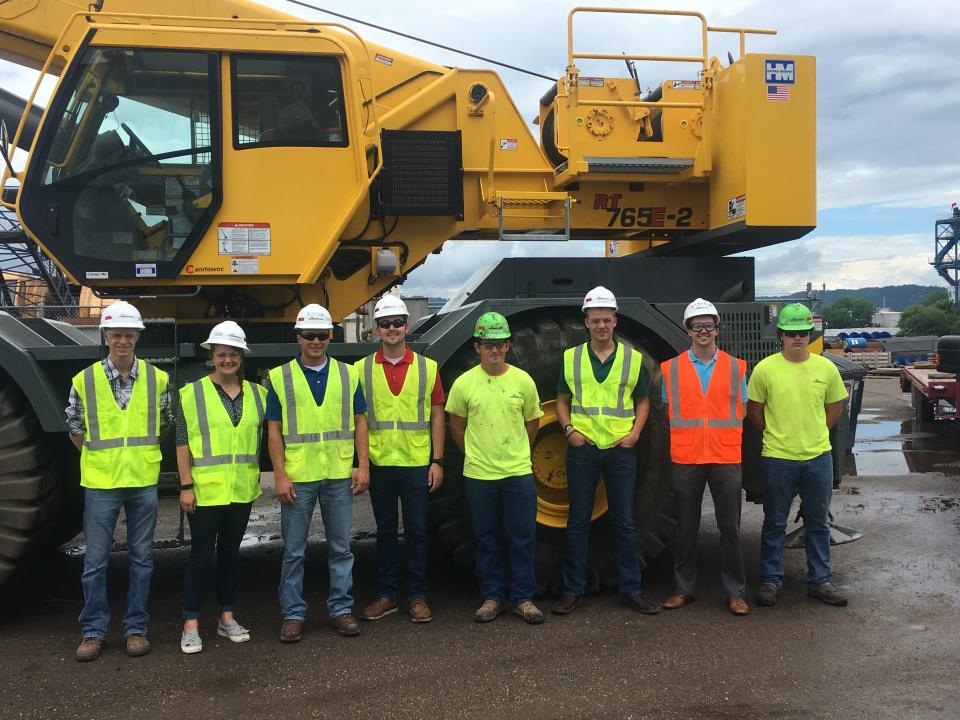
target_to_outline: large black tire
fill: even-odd
[[[653,399],[650,418],[637,446],[638,471],[635,498],[635,511],[640,561],[644,565],[661,551],[676,527],[672,504],[669,464],[669,427],[659,398],[660,386],[659,363],[632,338],[621,336],[620,340],[637,347],[643,354],[643,365]],[[508,361],[529,373],[536,383],[542,402],[555,398],[563,350],[586,341],[587,335],[580,315],[560,310],[554,312],[510,317],[513,336]],[[444,481],[440,490],[430,497],[430,522],[434,542],[444,548],[459,566],[472,570],[475,557],[474,540],[463,487],[463,458],[448,435]],[[587,591],[611,590],[617,587],[616,565],[606,517],[600,517],[591,527]],[[564,530],[537,524],[536,570],[539,593],[560,594]],[[445,388],[450,388],[456,377],[479,362],[471,342],[454,354],[440,370]],[[561,430],[554,424],[541,429],[541,435]]]
[[[0,378],[0,451],[0,584],[4,583],[18,570],[27,566],[38,551],[54,546],[74,536],[80,529],[81,509],[76,452],[70,445],[65,433],[51,434],[43,432],[21,389],[4,378]]]

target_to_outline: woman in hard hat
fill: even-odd
[[[202,347],[209,349],[213,370],[209,375],[182,388],[176,430],[177,457],[180,480],[180,506],[187,514],[191,531],[191,552],[184,578],[182,652],[190,654],[202,651],[199,624],[201,600],[206,572],[216,546],[217,551],[216,588],[220,613],[217,634],[234,642],[247,642],[251,634],[234,619],[236,572],[239,547],[247,526],[253,501],[260,495],[259,454],[267,393],[263,386],[243,380],[243,361],[248,349],[243,330],[232,320],[215,325]]]

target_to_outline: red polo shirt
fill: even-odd
[[[406,348],[403,358],[395,364],[386,360],[381,349],[375,353],[375,362],[382,366],[388,385],[394,396],[399,396],[404,383],[408,368],[414,362],[414,353],[410,348]],[[431,395],[431,405],[444,405],[445,397],[440,376],[438,371]]]

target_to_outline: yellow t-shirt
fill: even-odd
[[[446,406],[447,413],[466,418],[464,476],[480,480],[496,480],[532,473],[529,442],[524,423],[543,416],[535,383],[527,372],[510,365],[506,372],[498,376],[489,375],[478,365],[457,378],[450,389]]]
[[[799,461],[811,459],[831,450],[824,406],[844,399],[848,394],[838,370],[831,361],[819,355],[812,354],[803,362],[790,362],[780,352],[762,360],[755,368],[749,380],[748,399],[764,405],[765,429],[763,435],[763,456]]]

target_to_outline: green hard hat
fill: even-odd
[[[479,317],[476,323],[474,337],[478,340],[502,340],[509,339],[511,335],[509,325],[505,317],[499,313],[495,312],[486,312]]]
[[[810,309],[804,305],[799,303],[791,303],[783,307],[779,312],[777,327],[781,330],[812,330],[814,327],[813,317]]]

